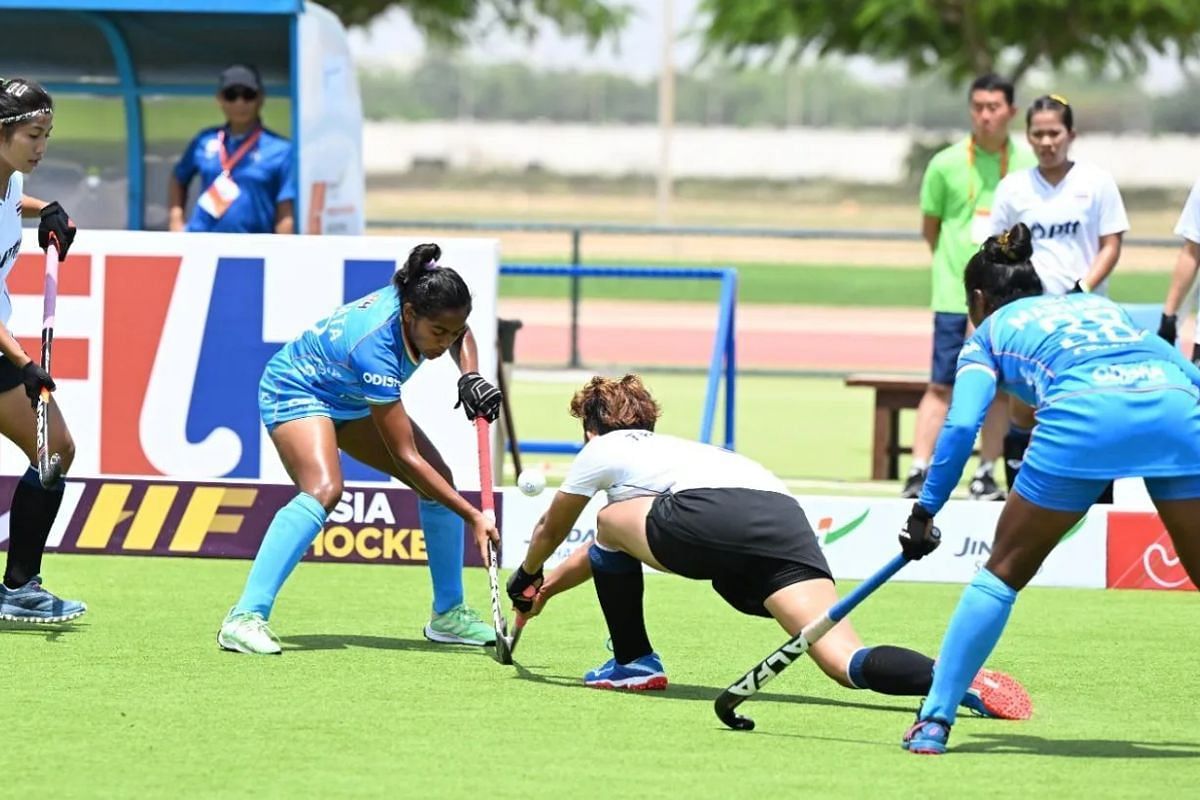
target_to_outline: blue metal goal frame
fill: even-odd
[[[679,280],[709,280],[721,282],[717,323],[698,440],[712,444],[720,384],[723,376],[725,381],[724,424],[724,448],[735,450],[736,348],[736,327],[737,271],[733,268],[672,268],[609,266],[577,266],[538,264],[501,264],[499,271],[501,275],[581,278]],[[519,443],[521,452],[552,454],[575,454],[583,447],[581,442],[545,440],[530,440]]]

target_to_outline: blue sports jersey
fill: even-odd
[[[305,416],[320,415],[339,420],[355,419],[368,415],[370,405],[388,404],[400,399],[402,386],[423,362],[424,357],[408,353],[401,331],[401,301],[396,288],[389,286],[343,306],[285,345],[268,362],[260,386],[260,409],[265,423],[269,426]]]
[[[263,127],[259,140],[232,169],[231,176],[241,193],[218,219],[196,205],[186,226],[186,231],[244,233],[274,233],[277,206],[280,202],[296,200],[297,185],[291,141]],[[201,193],[206,191],[222,172],[218,138],[221,126],[202,130],[189,144],[174,167],[173,175],[185,188],[198,173]],[[226,126],[226,150],[230,156],[245,142],[247,136],[231,137]]]
[[[1200,396],[1200,370],[1157,336],[1136,326],[1120,306],[1102,296],[1086,294],[1028,297],[1003,306],[986,319],[961,349],[951,405],[919,502],[928,512],[937,513],[959,481],[979,429],[998,387],[1035,408],[1037,424],[1024,462],[1051,474],[1079,478],[1155,477],[1200,474],[1200,441],[1192,434],[1200,431],[1200,414],[1195,403]]]

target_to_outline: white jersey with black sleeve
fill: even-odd
[[[703,488],[741,488],[775,492],[791,497],[785,484],[765,467],[746,457],[712,445],[644,430],[621,430],[594,437],[578,454],[559,490],[565,493],[590,497],[599,492],[606,492],[610,503],[641,496],[651,496]]]
[[[7,278],[17,259],[22,241],[21,209],[23,190],[23,175],[19,172],[14,172],[8,182],[4,196],[0,200],[0,323],[8,326],[12,313],[12,304],[7,285]]]

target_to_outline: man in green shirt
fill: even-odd
[[[925,479],[929,461],[948,410],[958,356],[969,330],[962,274],[969,259],[990,233],[989,213],[995,188],[1007,173],[1037,165],[1036,159],[1026,147],[1019,147],[1009,136],[1008,126],[1016,113],[1013,83],[991,73],[977,78],[970,87],[969,103],[972,131],[968,137],[939,151],[930,162],[923,177],[920,200],[923,217],[922,232],[933,253],[932,276],[932,304],[934,326],[931,381],[918,407],[912,465],[901,494],[907,498],[918,498]],[[980,466],[969,486],[971,499],[998,500],[1005,497],[994,478],[994,462],[1001,455],[1007,423],[1007,401],[999,396],[991,408],[982,430]]]

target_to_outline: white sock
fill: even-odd
[[[928,461],[923,459],[913,458],[911,464],[911,470],[920,470],[925,471],[928,467]]]

